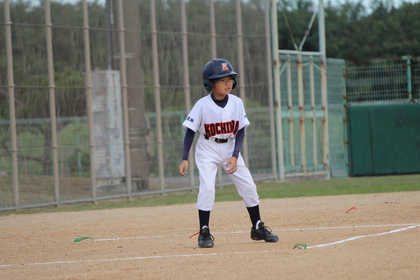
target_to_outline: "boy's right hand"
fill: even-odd
[[[188,162],[187,160],[183,160],[178,168],[179,174],[182,176],[186,176],[187,174],[188,166]]]

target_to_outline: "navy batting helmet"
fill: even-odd
[[[202,74],[203,78],[203,84],[206,90],[209,92],[213,89],[213,84],[224,77],[229,76],[233,78],[234,82],[232,88],[233,90],[236,86],[236,78],[238,74],[235,72],[230,62],[224,59],[219,58],[210,61],[204,66]]]

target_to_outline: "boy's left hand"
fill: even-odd
[[[228,161],[226,165],[227,169],[228,167],[227,172],[228,174],[232,174],[237,171],[237,158],[235,157],[231,157]]]
[[[185,177],[187,175],[188,165],[189,165],[187,160],[182,160],[182,161],[179,167],[178,166],[179,173],[180,175]]]

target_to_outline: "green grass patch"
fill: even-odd
[[[289,198],[294,197],[306,197],[357,194],[414,191],[420,191],[420,174],[414,175],[367,177],[343,178],[325,180],[307,180],[288,182],[275,182],[257,183],[259,196],[262,199]],[[83,204],[60,205],[60,207],[50,207],[31,209],[25,209],[14,211],[8,211],[0,212],[0,215],[19,214],[26,214],[50,212],[79,211],[119,208],[161,206],[191,203],[196,203],[197,191],[190,191],[181,193],[173,193],[161,195],[133,197],[132,200],[123,199],[117,200],[100,201],[96,204],[91,203]],[[243,199],[237,193],[236,188],[232,185],[217,189],[216,194],[216,202],[229,201],[238,201]]]
[[[357,194],[380,193],[406,191],[420,191],[420,175],[406,175],[402,176],[391,176],[343,178],[327,180],[311,180],[295,182],[275,183],[264,183],[259,189],[260,198],[275,198],[298,197],[324,196],[337,195]]]

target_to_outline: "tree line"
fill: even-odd
[[[351,60],[401,56],[405,55],[420,56],[420,3],[403,3],[396,8],[386,0],[373,0],[370,7],[363,6],[362,1],[346,1],[341,4],[334,4],[332,0],[325,3],[325,17],[327,57]],[[14,77],[16,86],[17,118],[44,118],[49,116],[49,103],[46,92],[48,87],[45,34],[45,11],[42,3],[34,6],[31,1],[20,0],[10,2],[12,23],[14,67]],[[58,116],[76,116],[85,114],[84,79],[84,54],[82,1],[72,4],[51,1],[51,13],[53,25],[54,70],[56,75],[57,109]],[[299,45],[305,33],[310,31],[302,50],[307,51],[319,51],[317,16],[309,31],[308,26],[317,8],[311,0],[282,0],[278,6],[278,23],[279,45],[281,49],[295,49],[295,45]],[[109,62],[106,6],[94,1],[89,1],[90,42],[92,51],[91,56],[93,68],[103,70],[109,67]],[[199,35],[209,31],[204,28],[209,20],[196,11],[209,3],[205,0],[186,1],[190,36],[190,42],[203,45],[198,48],[189,48],[192,57],[200,55],[200,48],[209,48]],[[0,5],[0,43],[0,119],[9,119],[7,69],[5,36],[4,1]],[[179,31],[179,18],[173,11],[177,8],[174,1],[156,1],[158,28],[162,30],[166,28]],[[263,14],[264,1],[258,0],[242,1],[242,14],[245,15],[244,28],[252,29],[254,33],[264,34],[264,21],[256,23],[245,19],[258,13]],[[150,22],[148,11],[141,21],[142,41],[149,44],[142,52],[149,52],[143,59],[151,60],[150,50]],[[178,82],[183,79],[167,71],[179,67],[164,55],[159,58],[169,63],[161,68],[162,76],[169,84]],[[224,7],[223,26],[230,25],[232,21],[224,21],[229,17],[235,17],[235,1],[221,1],[217,4]],[[181,40],[164,34],[159,41],[161,50],[170,52],[174,39],[179,46]],[[260,45],[249,40],[247,56],[252,56]],[[139,0],[142,12],[149,10],[149,0]],[[225,34],[222,27],[218,32],[229,40],[234,40],[234,35]],[[144,76],[146,86],[152,79],[149,73]],[[153,100],[152,95],[146,93],[148,100]],[[68,100],[72,100],[72,106],[68,105]],[[201,22],[196,25],[191,22]],[[176,75],[182,75],[180,70]],[[196,69],[202,66],[197,64]]]
[[[326,1],[325,10],[326,47],[327,57],[351,60],[401,56],[405,55],[420,56],[420,51],[420,3],[402,2],[401,6],[395,7],[391,1],[377,0],[372,1],[369,7],[365,6],[362,1],[347,1],[342,4],[333,4],[334,1]],[[310,0],[294,0],[283,1],[282,7],[285,13],[279,12],[278,16],[280,49],[294,49],[293,42],[284,19],[286,17],[290,27],[296,38],[298,34],[302,37],[309,23],[313,13],[313,6]],[[311,51],[318,51],[318,38],[317,19],[316,17],[311,32],[302,50]]]

